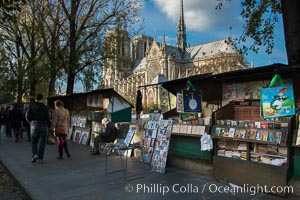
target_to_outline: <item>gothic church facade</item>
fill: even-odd
[[[131,45],[127,32],[122,32],[122,41],[113,47],[118,50],[115,58],[109,58],[105,60],[103,70],[103,83],[105,88],[114,88],[118,93],[126,98],[134,100],[136,95],[136,90],[141,90],[143,95],[143,103],[147,105],[152,104],[156,104],[165,111],[163,103],[166,98],[166,91],[158,84],[167,81],[187,77],[200,74],[213,73],[213,74],[236,70],[244,69],[248,67],[244,62],[244,58],[230,39],[228,38],[196,45],[192,46],[187,46],[186,29],[184,21],[183,0],[180,0],[180,13],[177,34],[177,45],[173,46],[166,44],[165,37],[163,34],[161,42],[156,41],[156,37],[152,37],[144,35],[135,36]],[[107,33],[108,37],[116,33],[113,30]]]

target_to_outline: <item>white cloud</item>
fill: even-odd
[[[184,0],[183,2],[185,23],[188,30],[192,30],[204,32],[206,31],[220,29],[228,28],[230,26],[234,27],[235,26],[240,26],[240,21],[238,18],[240,10],[239,11],[240,1],[234,1],[226,2],[222,10],[216,10],[215,7],[218,1],[214,0]],[[178,19],[180,10],[179,4],[181,0],[153,0],[155,5],[161,12],[165,13],[168,18],[174,22],[178,22]]]

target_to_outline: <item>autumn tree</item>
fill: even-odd
[[[71,1],[58,0],[61,3],[63,15],[62,17],[67,19],[66,26],[61,32],[65,42],[64,46],[62,50],[68,53],[64,58],[67,62],[64,67],[67,74],[67,94],[72,94],[73,92],[76,77],[81,72],[83,72],[88,67],[101,66],[103,51],[103,39],[105,31],[109,28],[116,26],[117,22],[126,25],[137,23],[137,16],[140,6],[139,0],[104,0],[100,1],[96,0],[69,0]],[[90,75],[93,70],[89,70],[87,71]]]
[[[0,1],[0,18],[3,20],[10,20],[10,19],[15,17],[15,13],[21,11],[22,6],[25,4],[26,4],[26,0],[6,0],[4,1]]]

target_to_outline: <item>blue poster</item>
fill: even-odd
[[[202,112],[202,102],[201,91],[183,90],[183,98],[184,112]]]

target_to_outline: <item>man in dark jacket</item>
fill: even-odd
[[[45,148],[46,141],[46,137],[50,123],[49,111],[48,110],[47,106],[42,102],[43,96],[42,94],[37,94],[36,98],[36,102],[31,103],[28,110],[27,114],[27,118],[30,123],[30,131],[32,143],[32,162],[43,163],[44,152]]]
[[[102,124],[105,128],[105,131],[102,131],[99,135],[94,138],[94,151],[90,154],[93,155],[99,155],[100,153],[99,148],[99,144],[102,143],[107,143],[114,142],[118,135],[118,131],[113,122],[110,122],[107,118],[103,118],[102,120]]]

